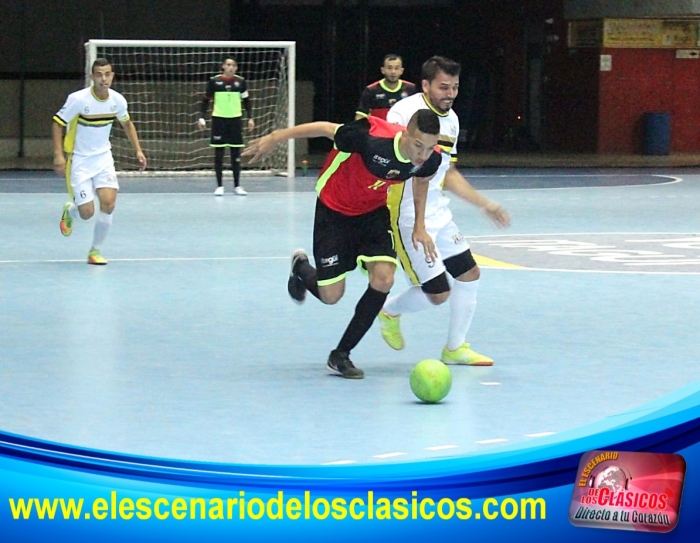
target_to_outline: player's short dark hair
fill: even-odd
[[[106,58],[102,57],[98,58],[96,58],[93,63],[91,69],[91,73],[94,73],[95,69],[95,68],[100,67],[108,66],[112,66],[111,62]]]
[[[461,67],[459,63],[445,57],[439,56],[434,56],[425,61],[422,67],[422,74],[421,78],[430,82],[436,78],[439,72],[442,72],[450,76],[460,76]]]
[[[383,65],[387,60],[391,61],[394,60],[398,60],[402,62],[402,58],[401,56],[396,54],[391,53],[386,55],[385,55],[383,59]]]
[[[231,60],[235,63],[238,64],[236,59],[235,56],[231,55],[227,55],[225,56],[224,56],[221,62],[221,65],[223,65],[226,61],[230,59]]]
[[[414,113],[409,121],[408,126],[409,130],[417,129],[424,134],[436,135],[440,133],[440,121],[438,115],[430,109],[422,109]]]

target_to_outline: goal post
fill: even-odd
[[[204,41],[182,40],[120,40],[98,39],[85,42],[85,67],[86,85],[91,84],[90,73],[95,58],[105,57],[112,63],[116,74],[113,88],[125,96],[129,104],[129,112],[134,121],[151,173],[174,174],[213,174],[214,154],[209,144],[211,122],[204,131],[197,126],[202,99],[209,79],[221,73],[221,64],[225,58],[234,58],[238,65],[238,72],[247,82],[255,128],[249,131],[244,123],[243,132],[244,142],[268,134],[273,130],[294,126],[295,110],[295,41]],[[281,145],[262,164],[248,165],[242,160],[242,175],[285,175],[293,178],[295,169],[294,140],[290,139],[285,147]],[[115,129],[112,134],[112,148],[116,167],[120,172],[139,171],[133,151],[123,130]],[[225,167],[229,159],[225,156]]]

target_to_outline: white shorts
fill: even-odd
[[[73,155],[70,159],[70,166],[67,170],[70,190],[76,205],[80,206],[85,203],[94,200],[96,188],[111,188],[119,190],[119,186],[113,159],[111,153],[105,153],[100,155],[87,157]]]
[[[396,248],[398,256],[409,282],[413,285],[422,285],[446,271],[444,260],[464,252],[470,249],[468,242],[454,222],[454,220],[439,228],[426,227],[427,231],[435,243],[438,259],[431,262],[426,259],[423,247],[419,243],[418,250],[414,249],[411,237],[413,230],[413,226],[399,226],[398,231],[395,225],[394,230],[396,236]]]

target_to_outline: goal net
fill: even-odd
[[[268,134],[273,130],[294,126],[295,81],[295,42],[126,40],[91,40],[86,43],[86,85],[91,84],[90,73],[95,58],[105,57],[113,64],[116,75],[113,87],[125,96],[129,104],[129,112],[136,126],[144,153],[148,157],[148,171],[170,175],[181,172],[191,175],[197,173],[213,173],[214,153],[210,145],[210,103],[206,130],[196,126],[208,79],[220,73],[224,58],[234,58],[238,65],[237,74],[246,79],[255,127],[248,131],[245,121],[243,131],[244,142]],[[242,161],[243,175],[262,174],[294,175],[294,139],[285,146],[279,145],[273,154],[261,164],[249,165]],[[116,169],[122,172],[138,171],[132,148],[123,130],[115,128],[112,133],[112,146]],[[224,164],[229,164],[227,155]]]

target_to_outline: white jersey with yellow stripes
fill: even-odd
[[[67,98],[65,103],[52,119],[60,125],[66,127],[66,135],[64,139],[64,151],[75,156],[86,157],[94,156],[109,152],[111,148],[110,137],[111,129],[115,119],[124,122],[129,121],[129,116],[126,99],[118,92],[108,88],[108,97],[103,100],[96,96],[92,86],[70,94]]]
[[[457,153],[457,143],[459,132],[459,121],[455,112],[451,110],[447,113],[439,112],[429,105],[423,93],[404,98],[392,106],[387,115],[387,121],[393,123],[407,126],[414,113],[422,109],[431,109],[438,114],[440,122],[440,133],[438,143],[443,153],[442,163],[434,177],[431,179],[427,197],[425,219],[426,227],[440,228],[452,220],[452,214],[449,208],[449,199],[443,191],[444,178],[451,162],[456,161]],[[392,217],[399,225],[412,226],[415,218],[414,203],[411,179],[405,183],[394,185],[389,189],[388,203],[392,213]]]

